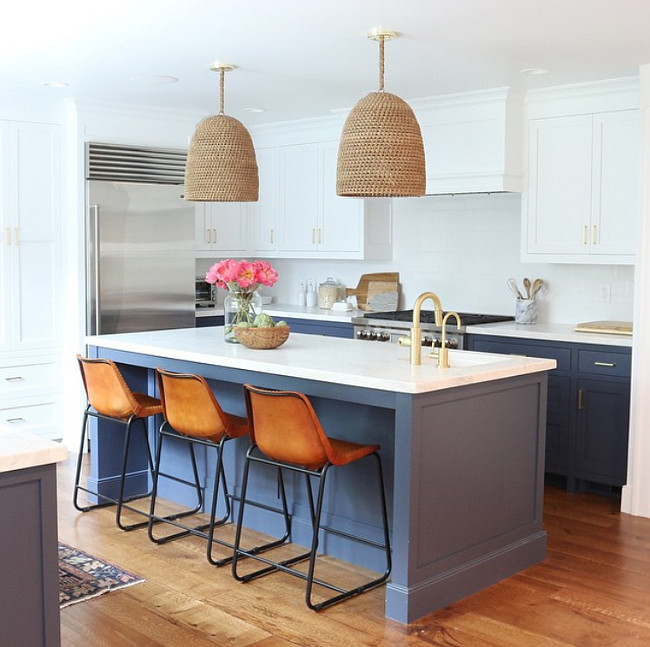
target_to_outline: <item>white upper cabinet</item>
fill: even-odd
[[[639,175],[640,129],[638,110],[634,106],[636,97],[635,88],[624,80],[532,93],[528,134],[528,167],[527,190],[522,197],[522,260],[537,262],[617,264],[634,264]]]
[[[208,202],[204,202],[195,204],[195,247],[198,257],[211,257],[217,254],[241,255],[246,253],[248,246],[247,235],[248,203]]]
[[[256,150],[260,171],[260,202],[252,207],[251,253],[261,256],[285,258],[388,258],[391,253],[391,213],[389,200],[368,200],[340,197],[336,195],[336,175],[338,140],[286,143]]]
[[[0,349],[18,351],[47,348],[59,345],[61,277],[60,240],[60,193],[61,179],[59,170],[60,148],[58,127],[52,125],[15,122],[0,122],[0,223],[2,235],[1,245],[0,310]]]
[[[277,248],[277,244],[279,228],[279,184],[280,180],[279,171],[279,151],[277,147],[257,148],[256,155],[259,172],[259,201],[250,205],[250,236],[249,247],[254,250],[256,254],[271,255]]]
[[[524,198],[524,256],[531,256],[526,260],[564,262],[633,263],[638,189],[639,137],[638,110],[625,110],[602,113],[532,120],[530,124],[528,193]]]

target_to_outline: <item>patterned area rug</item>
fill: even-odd
[[[116,566],[93,557],[82,551],[59,542],[58,548],[59,560],[59,600],[61,608],[95,597],[110,591],[127,587],[145,581],[145,580],[121,569]]]

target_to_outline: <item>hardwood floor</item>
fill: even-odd
[[[402,625],[383,618],[383,587],[316,614],[304,605],[304,582],[280,573],[244,585],[233,580],[228,567],[214,568],[206,562],[203,542],[189,538],[161,546],[151,544],[142,530],[125,533],[115,527],[113,507],[80,514],[71,505],[72,470],[70,462],[59,468],[59,539],[146,578],[147,582],[62,609],[62,647],[129,646],[147,647],[174,646],[289,647],[294,645],[333,647],[389,647],[441,645],[459,647],[633,647],[650,644],[650,520],[619,514],[617,500],[590,495],[569,495],[556,488],[546,488],[545,525],[548,532],[548,555],[546,561],[412,624]],[[348,566],[346,574],[353,579],[356,569]]]

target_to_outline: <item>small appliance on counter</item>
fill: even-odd
[[[216,302],[214,286],[206,282],[204,277],[195,277],[195,306],[200,308],[207,307],[215,307]]]

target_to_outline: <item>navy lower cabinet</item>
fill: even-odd
[[[215,315],[213,316],[197,317],[195,323],[195,327],[200,327],[223,326],[224,324],[224,315]]]
[[[285,318],[284,320],[288,323],[292,332],[310,334],[321,335],[353,339],[353,325],[350,323],[325,321],[320,320],[293,318]],[[280,319],[276,316],[275,319]]]
[[[557,360],[557,368],[549,373],[546,439],[546,475],[563,477],[568,491],[587,490],[605,493],[626,484],[630,394],[631,348],[561,342],[552,342],[505,337],[469,335],[468,350],[549,358]]]

